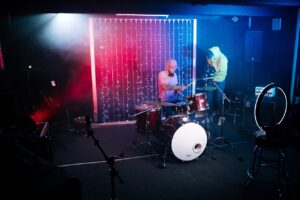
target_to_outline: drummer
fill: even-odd
[[[180,102],[180,98],[182,95],[181,91],[184,91],[186,88],[186,86],[179,86],[178,84],[178,80],[176,72],[175,72],[177,68],[177,61],[174,59],[168,59],[166,63],[165,70],[159,72],[158,77],[159,100],[167,102],[174,103]],[[168,117],[171,115],[175,113],[175,107],[169,106],[163,106],[163,110],[165,113],[166,117]]]

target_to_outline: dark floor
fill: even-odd
[[[99,140],[100,147],[105,151],[108,156],[117,156],[115,167],[125,184],[120,184],[119,180],[115,179],[117,199],[162,199],[166,200],[185,199],[277,199],[276,188],[257,184],[250,187],[245,193],[245,184],[247,180],[247,169],[250,165],[253,153],[255,129],[249,129],[242,125],[241,118],[234,125],[232,118],[227,117],[223,129],[214,122],[213,125],[207,125],[211,135],[204,152],[198,158],[188,162],[184,162],[176,158],[171,151],[168,155],[165,168],[161,168],[161,157],[162,147],[157,135],[151,134],[152,148],[145,143],[132,150],[134,140],[137,144],[147,140],[146,136],[136,132],[135,124],[120,125],[116,124],[95,128],[93,130],[95,138]],[[111,187],[108,166],[100,150],[95,146],[92,138],[72,131],[56,133],[53,141],[54,147],[54,163],[67,171],[69,175],[79,178],[82,184],[82,199],[111,199]],[[287,150],[287,170],[289,174],[286,195],[287,199],[299,199],[300,191],[300,149],[290,146]],[[216,139],[222,133],[228,143],[220,143]],[[266,180],[277,173],[262,172],[267,174]],[[152,156],[153,148],[158,155]],[[120,157],[121,153],[125,153],[124,157]]]
[[[35,154],[29,154],[22,149],[13,153],[19,157],[18,161],[11,159],[12,153],[6,154],[7,147],[3,147],[2,154],[6,162],[7,170],[2,171],[6,185],[2,189],[11,197],[28,195],[32,199],[57,199],[61,198],[63,193],[65,198],[89,200],[108,199],[112,198],[109,168],[102,153],[101,148],[109,157],[112,155],[116,156],[115,168],[119,173],[119,177],[125,182],[121,184],[118,178],[114,178],[115,188],[115,193],[118,199],[152,199],[170,200],[203,199],[228,199],[232,200],[245,199],[277,199],[277,188],[258,184],[249,187],[246,192],[245,184],[248,179],[246,172],[252,161],[255,134],[257,130],[249,120],[244,121],[239,116],[234,124],[232,117],[227,116],[223,128],[217,125],[216,120],[212,123],[200,125],[206,129],[206,134],[210,131],[210,137],[203,153],[197,158],[187,162],[182,161],[174,156],[171,149],[166,160],[165,168],[161,168],[162,161],[161,156],[165,146],[161,143],[162,133],[150,134],[151,147],[146,143],[133,149],[133,143],[147,142],[147,137],[143,134],[137,133],[135,123],[93,124],[92,134],[99,143],[100,150],[92,138],[85,135],[85,127],[79,131],[74,131],[74,126],[68,127],[59,122],[52,123],[49,130],[51,137],[51,142],[53,162],[40,161],[40,157]],[[290,145],[286,150],[286,168],[288,175],[284,199],[299,199],[300,191],[300,149],[294,145]],[[263,170],[261,177],[270,180],[276,176],[276,172]],[[81,185],[80,190],[76,181],[70,181],[70,177],[74,178],[79,181]],[[216,140],[221,136],[226,140]],[[31,195],[36,193],[40,195]]]

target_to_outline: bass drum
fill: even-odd
[[[167,124],[165,124],[162,126],[173,127],[172,129],[168,128],[164,130],[170,130],[164,133],[168,134],[171,138],[171,148],[174,155],[179,159],[183,161],[190,161],[195,159],[201,155],[204,151],[206,147],[207,143],[207,137],[205,129],[201,126],[200,125],[193,122],[189,122],[183,123],[183,119],[177,116],[176,117],[172,119],[173,118],[167,120]],[[174,131],[170,132],[170,131],[176,129],[174,133]]]

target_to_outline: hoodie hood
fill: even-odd
[[[218,46],[214,46],[216,47],[212,47],[207,50],[211,51],[214,55],[214,59],[213,57],[214,60],[219,58],[221,54],[221,52]]]
[[[214,67],[216,71],[215,77],[213,80],[217,82],[220,82],[225,80],[227,74],[227,70],[228,60],[226,56],[221,52],[219,47],[217,46],[215,46],[207,49],[213,53],[213,57],[211,59],[211,63],[212,67]]]

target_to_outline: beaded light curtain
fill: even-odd
[[[94,56],[95,70],[95,87],[94,102],[96,98],[97,112],[97,121],[102,122],[107,122],[131,120],[131,116],[135,113],[135,105],[140,105],[147,101],[156,101],[158,98],[157,76],[160,71],[164,70],[167,59],[172,58],[177,60],[179,68],[176,73],[179,79],[180,85],[186,85],[192,82],[193,76],[193,19],[159,19],[139,18],[135,19],[115,18],[90,18],[90,31],[92,36]],[[188,96],[192,94],[192,87],[188,87],[183,96]]]

